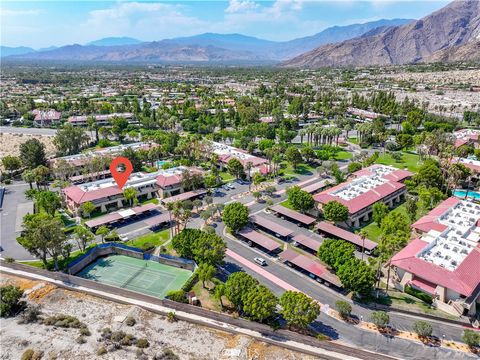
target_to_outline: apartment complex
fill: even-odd
[[[388,205],[391,208],[403,200],[407,191],[405,186],[402,182],[413,175],[411,172],[384,165],[376,164],[353,173],[353,179],[326,190],[314,196],[320,211],[322,211],[322,206],[331,201],[335,200],[341,203],[347,207],[349,211],[349,217],[346,223],[350,226],[359,227],[362,221],[367,222],[371,219],[372,213],[372,207],[374,203],[381,201]]]
[[[84,174],[86,164],[94,158],[99,158],[110,159],[123,153],[127,149],[131,149],[135,151],[144,150],[148,150],[159,145],[154,143],[142,142],[138,142],[136,143],[126,144],[89,151],[73,155],[56,158],[49,160],[49,165],[55,168],[62,159],[63,160],[73,167],[71,176],[78,176]],[[97,169],[100,171],[104,169]]]
[[[109,178],[78,185],[74,185],[61,190],[67,207],[74,215],[78,215],[82,204],[86,202],[91,202],[102,212],[106,212],[115,209],[121,208],[127,205],[123,193],[126,188],[135,188],[137,191],[137,198],[149,199],[154,198],[164,198],[183,193],[182,177],[185,171],[202,173],[199,169],[180,166],[151,173],[147,173],[139,172],[131,174],[122,191],[117,185],[113,178]]]
[[[459,147],[465,145],[477,145],[478,147],[479,142],[480,130],[478,129],[462,129],[453,133],[454,138],[455,136],[455,141],[454,146],[458,148]]]
[[[210,147],[210,151],[218,155],[221,164],[220,165],[222,168],[226,166],[231,159],[237,159],[246,169],[249,163],[251,164],[251,173],[260,172],[263,174],[267,174],[269,171],[268,160],[266,159],[249,154],[246,150],[240,149],[221,143],[213,141],[209,143]]]
[[[412,226],[420,237],[414,240],[392,258],[390,264],[393,269],[395,286],[403,291],[407,285],[433,296],[435,307],[452,314],[459,315],[475,315],[480,304],[480,205],[468,200],[461,200],[457,198],[451,197],[440,204],[428,214],[416,222]]]
[[[35,116],[34,117],[33,121],[35,125],[43,127],[44,126],[50,126],[59,123],[61,119],[61,113],[53,109],[47,110],[34,109],[31,113]]]
[[[94,118],[97,124],[101,126],[110,125],[110,122],[113,118],[118,117],[123,118],[127,120],[131,123],[137,121],[132,113],[114,113],[110,114],[88,115],[74,116],[70,116],[67,121],[74,126],[88,126],[88,118]]]

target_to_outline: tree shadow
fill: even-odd
[[[314,329],[322,334],[327,336],[331,339],[333,340],[337,340],[339,339],[339,335],[336,329],[317,320],[315,320],[311,325]]]

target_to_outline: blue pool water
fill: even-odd
[[[161,160],[157,161],[157,168],[159,168],[159,169],[163,167],[164,164],[169,163],[166,161],[159,161]]]
[[[480,193],[478,192],[469,190],[468,192],[468,196],[466,190],[454,190],[453,193],[453,195],[459,198],[465,198],[465,197],[467,194],[468,198],[472,198],[478,200],[480,199]]]

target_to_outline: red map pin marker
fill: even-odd
[[[124,157],[115,157],[110,164],[110,171],[117,184],[120,189],[122,189],[129,177],[132,172],[133,168],[132,164],[128,158]],[[126,169],[121,172],[117,168],[121,165]]]

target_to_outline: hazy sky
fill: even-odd
[[[411,0],[365,0],[313,1],[291,0],[264,1],[246,0],[214,1],[167,1],[159,2],[137,1],[91,1],[79,0],[49,1],[18,1],[2,1],[0,6],[1,18],[1,44],[8,46],[28,46],[37,48],[77,43],[81,44],[104,37],[117,36],[127,36],[146,41],[182,36],[187,36],[206,32],[229,33],[240,33],[272,40],[288,40],[299,37],[312,35],[330,26],[365,22],[386,18],[420,18],[446,5],[450,1],[446,0],[415,1]]]

